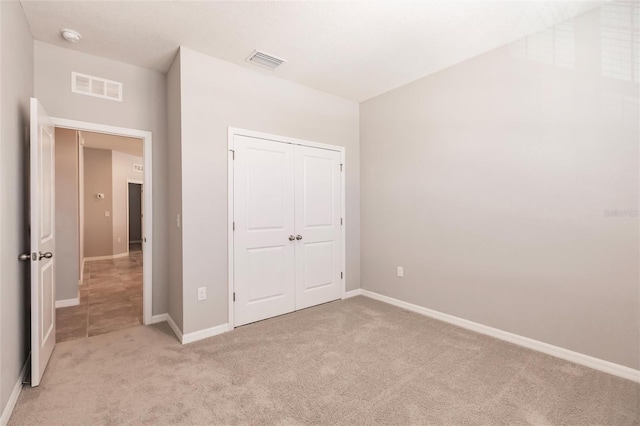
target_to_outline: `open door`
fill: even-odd
[[[55,264],[53,255],[54,249],[55,212],[54,150],[55,138],[54,125],[46,112],[37,99],[32,98],[30,108],[30,197],[31,291],[31,386],[38,386],[55,345],[56,332],[55,327]]]

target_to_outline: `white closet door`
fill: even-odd
[[[296,146],[295,153],[296,185],[295,195],[296,227],[296,255],[295,259],[296,281],[296,298],[295,309],[301,309],[341,298],[341,226],[340,222],[341,200],[340,152],[301,146]]]
[[[238,326],[290,312],[295,308],[294,261],[296,243],[293,239],[294,231],[294,145],[236,135],[234,139],[235,150],[234,173],[234,263],[235,325]]]

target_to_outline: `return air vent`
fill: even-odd
[[[262,67],[274,70],[281,65],[286,62],[284,59],[281,59],[267,53],[261,51],[255,50],[246,60],[252,63]]]
[[[121,82],[114,81],[75,72],[72,72],[72,92],[75,93],[107,99],[118,101],[122,101],[123,97],[123,86]]]

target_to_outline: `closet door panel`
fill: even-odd
[[[294,145],[235,135],[234,186],[234,258],[235,326],[241,325],[290,312],[295,309],[294,261],[295,257],[295,241],[289,239],[294,233]]]
[[[340,152],[301,146],[295,146],[295,224],[296,232],[295,281],[296,285],[295,308],[301,309],[341,298],[341,225],[340,221],[341,199]]]

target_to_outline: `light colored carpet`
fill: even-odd
[[[447,424],[506,424],[639,425],[640,385],[434,320],[363,297],[342,300],[236,329],[232,332],[182,347],[166,324],[147,327],[142,326],[57,345],[40,388],[24,388],[10,421],[11,425],[221,424],[284,425],[311,424]]]

